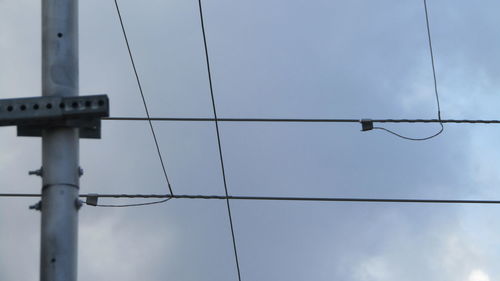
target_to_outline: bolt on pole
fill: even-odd
[[[41,248],[40,281],[77,281],[77,242],[79,198],[79,140],[78,129],[69,127],[43,128],[42,135],[42,150],[43,180],[41,208]],[[78,22],[78,0],[42,0],[42,96],[77,96],[79,91]]]

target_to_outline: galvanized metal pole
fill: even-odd
[[[79,203],[78,199],[79,185],[79,138],[77,129],[60,127],[62,128],[44,129],[42,135],[42,173],[43,179],[41,213],[41,256],[40,281],[75,281],[77,277],[77,236]],[[43,96],[77,96],[79,91],[78,42],[78,0],[42,0],[42,86]]]

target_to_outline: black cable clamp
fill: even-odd
[[[373,129],[373,121],[370,119],[361,119],[360,122],[362,126],[362,130],[360,131],[368,131]]]
[[[91,193],[89,194],[88,195],[86,199],[86,204],[92,206],[97,206],[98,204],[98,198],[99,198],[98,194]]]

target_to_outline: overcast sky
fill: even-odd
[[[437,112],[422,0],[336,0],[204,0],[203,5],[218,117],[337,118],[435,118]],[[499,206],[415,204],[233,201],[231,205],[243,281],[307,280],[380,281],[488,281],[500,279]],[[500,199],[498,132],[496,125],[446,125],[444,134],[424,142],[410,142],[381,131],[360,132],[360,124],[220,123],[221,138],[230,195],[456,199]],[[78,280],[235,281],[237,276],[225,201],[177,200],[160,205],[132,208],[98,208],[86,206],[80,210]],[[122,13],[151,115],[155,117],[213,117],[198,10],[196,0],[120,0]],[[498,119],[500,62],[499,5],[496,1],[428,0],[442,118]],[[103,121],[102,140],[81,140],[82,193],[168,193],[147,122]],[[80,0],[80,94],[109,94],[112,116],[146,116],[112,1]],[[178,194],[224,194],[214,123],[206,122],[154,122],[173,191]],[[21,0],[0,0],[0,98],[41,95],[41,1]],[[38,280],[40,214],[27,208],[38,200],[0,198],[0,280]],[[14,128],[0,129],[0,192],[40,192],[40,179],[26,174],[41,165],[40,138],[16,138]],[[440,129],[437,124],[386,126],[410,137],[426,137]],[[119,204],[132,201],[107,199],[101,202]]]

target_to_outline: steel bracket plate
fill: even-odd
[[[42,124],[32,125],[21,125],[17,126],[17,136],[32,137],[38,137],[42,136],[43,129],[59,127],[67,127],[78,128],[80,138],[86,138],[97,139],[101,138],[101,123],[100,119],[95,118],[93,119],[78,119],[56,120]]]
[[[67,127],[78,128],[80,133],[80,138],[100,138],[101,118],[109,116],[109,101],[107,95],[94,95],[90,96],[76,96],[72,97],[52,96],[48,96],[0,100],[0,126],[17,126],[17,136],[42,136],[43,129],[59,127]]]

